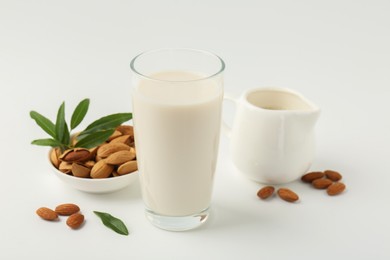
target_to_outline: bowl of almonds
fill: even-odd
[[[84,99],[77,106],[73,112],[70,121],[65,121],[65,102],[62,103],[58,110],[56,120],[52,121],[39,113],[35,111],[30,111],[30,116],[37,124],[40,128],[50,135],[50,138],[32,140],[32,144],[42,146],[48,146],[52,147],[49,152],[49,160],[53,170],[57,177],[67,184],[81,191],[96,193],[102,193],[116,191],[129,185],[137,179],[137,169],[138,169],[133,127],[124,123],[132,119],[132,113],[117,113],[102,117],[89,124],[83,131],[77,132],[73,132],[79,125],[84,118],[88,110],[90,101],[89,99]]]
[[[129,185],[137,179],[137,168],[136,151],[134,141],[133,127],[128,125],[120,125],[115,131],[104,143],[92,148],[71,148],[64,151],[57,147],[50,150],[49,157],[52,168],[57,177],[67,184],[79,190],[94,193],[104,193],[116,191]]]

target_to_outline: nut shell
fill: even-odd
[[[100,160],[95,164],[91,170],[90,174],[91,178],[105,178],[109,177],[114,169],[114,166],[110,165],[105,162],[105,160]]]
[[[133,160],[136,156],[135,149],[131,147],[129,151],[119,151],[112,154],[105,159],[105,161],[107,164],[114,165],[120,165],[129,161]]]
[[[111,155],[117,152],[122,151],[129,151],[130,149],[131,148],[127,145],[123,143],[114,143],[110,142],[112,143],[105,144],[99,147],[99,148],[97,151],[97,156],[101,158],[106,158]]]
[[[77,163],[73,163],[72,166],[72,172],[74,176],[82,178],[86,178],[90,177],[91,168],[89,168],[83,165]]]
[[[136,171],[138,168],[137,161],[135,160],[131,161],[129,161],[123,164],[118,167],[117,172],[120,175],[122,175],[130,173]]]

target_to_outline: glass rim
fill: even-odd
[[[205,80],[212,78],[222,73],[225,69],[225,63],[222,58],[212,52],[198,49],[188,48],[161,48],[157,49],[154,49],[142,52],[137,55],[131,60],[130,65],[131,70],[139,76],[149,80],[157,81],[162,82],[170,82],[174,83],[176,82],[180,83],[181,82],[193,82]],[[139,58],[144,55],[147,54],[164,51],[178,51],[176,50],[183,51],[187,51],[196,52],[208,55],[213,57],[217,59],[220,63],[220,68],[217,72],[210,75],[205,76],[198,79],[188,80],[164,80],[158,79],[145,75],[136,69],[135,64],[138,59]]]

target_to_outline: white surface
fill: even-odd
[[[0,259],[81,259],[159,259],[352,259],[390,259],[390,220],[389,157],[390,133],[390,51],[390,1],[146,1],[0,1],[0,110],[2,123],[0,202]],[[245,179],[234,170],[227,156],[228,140],[222,136],[214,190],[212,216],[208,223],[200,229],[182,233],[167,232],[151,226],[144,217],[139,188],[135,186],[109,195],[86,194],[65,186],[50,170],[46,161],[47,149],[29,145],[32,139],[45,137],[27,114],[32,108],[54,119],[59,103],[65,99],[68,113],[84,97],[91,97],[91,106],[85,122],[110,113],[131,111],[129,60],[141,51],[162,47],[190,47],[210,50],[222,56],[226,63],[225,90],[237,95],[247,88],[271,85],[295,89],[321,107],[322,113],[317,126],[318,146],[313,170],[336,169],[343,173],[347,191],[339,197],[330,197],[299,182],[286,185],[301,195],[300,203],[290,204],[275,198],[265,202],[257,199],[256,192],[262,186]],[[35,215],[35,210],[42,206],[54,207],[65,202],[78,203],[87,221],[81,230],[68,230],[63,217],[59,223],[44,222]],[[124,220],[131,233],[127,238],[105,228],[93,214],[93,210],[106,211]],[[225,116],[229,121],[234,116],[231,107],[226,103]]]

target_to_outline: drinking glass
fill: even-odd
[[[221,121],[221,112],[223,96],[223,73],[225,65],[222,59],[216,55],[206,51],[191,49],[160,49],[141,53],[131,61],[133,118],[135,135],[135,143],[142,195],[145,206],[146,215],[150,222],[156,226],[163,229],[177,231],[192,229],[204,223],[208,218],[218,151]]]

